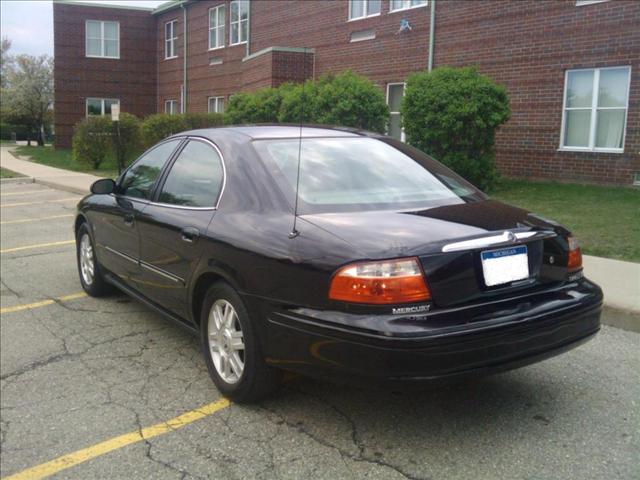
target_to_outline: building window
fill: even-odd
[[[165,24],[165,59],[171,59],[177,57],[177,20],[173,20]]]
[[[119,105],[120,103],[119,99],[93,98],[86,98],[86,116],[94,116],[111,115],[111,106],[115,104]]]
[[[209,97],[208,102],[208,113],[224,113],[225,105],[225,97],[221,96],[216,97]]]
[[[166,100],[165,103],[165,113],[172,115],[177,114],[178,112],[178,101],[174,99],[170,99],[172,100]]]
[[[566,71],[563,118],[561,136],[561,148],[569,150],[590,151],[622,152],[624,148],[624,141],[628,103],[630,75],[630,67],[605,68],[570,70]]]
[[[349,20],[353,20],[379,15],[381,11],[381,0],[349,0]]]
[[[426,6],[428,2],[427,0],[390,0],[390,12],[391,12],[424,6]]]
[[[225,27],[225,5],[220,5],[209,10],[209,48],[210,50],[224,47]]]
[[[230,45],[234,45],[246,43],[248,38],[249,6],[249,0],[233,0],[230,5],[231,14],[230,21]]]
[[[402,127],[401,106],[404,93],[405,83],[391,83],[387,85],[387,102],[390,111],[390,115],[388,131],[388,135],[399,140],[404,141],[405,137],[404,131]]]
[[[103,21],[87,20],[85,25],[86,29],[86,57],[93,57],[118,59],[120,55],[119,42],[119,23],[112,21]]]

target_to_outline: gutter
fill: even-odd
[[[187,77],[187,47],[188,43],[187,30],[187,9],[184,3],[180,3],[180,7],[182,8],[183,12],[183,25],[184,29],[183,34],[183,83],[182,110],[182,114],[187,113],[188,102]]]
[[[430,7],[430,20],[429,43],[428,71],[431,72],[433,68],[435,36],[435,12],[436,0],[432,0]]]

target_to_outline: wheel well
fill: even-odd
[[[82,224],[87,223],[87,221],[84,216],[80,215],[78,215],[75,221],[74,227],[74,231],[75,237],[77,237],[78,231]]]
[[[218,282],[224,282],[225,280],[222,276],[212,272],[208,272],[201,275],[196,282],[192,296],[192,312],[194,321],[198,326],[200,323],[200,317],[202,304],[205,295],[210,286]]]

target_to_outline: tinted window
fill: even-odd
[[[299,198],[302,210],[311,213],[387,209],[410,209],[462,203],[477,194],[470,185],[468,189],[460,183],[452,185],[451,179],[430,170],[423,164],[402,151],[382,141],[369,138],[307,138],[302,141],[300,169]],[[294,200],[297,172],[299,140],[295,139],[257,141],[253,143],[265,164],[290,200]]]
[[[165,163],[181,140],[177,139],[160,144],[144,155],[136,162],[134,166],[127,171],[120,184],[120,192],[124,195],[136,198],[149,199],[156,181]]]
[[[198,141],[190,141],[181,152],[171,168],[159,197],[159,202],[170,204],[197,207],[215,207],[221,189],[223,180],[223,172],[222,161],[216,150],[206,143]]]

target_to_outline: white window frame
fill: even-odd
[[[87,118],[91,116],[105,116],[105,102],[110,101],[113,103],[120,105],[120,99],[112,98],[90,97],[85,98],[85,115]],[[101,101],[101,111],[100,115],[90,115],[88,110],[90,101]]]
[[[422,4],[412,6],[404,7],[393,9],[393,0],[389,0],[390,8],[388,13],[392,13],[409,10],[417,8],[422,8],[427,6],[428,4],[428,0],[427,0]],[[403,0],[406,1],[408,0]]]
[[[120,25],[119,21],[113,21],[95,20],[87,19],[85,22],[85,56],[88,58],[120,59]],[[105,50],[105,41],[104,24],[106,23],[112,23],[116,24],[117,34],[117,55],[111,56],[106,55]],[[88,49],[88,42],[89,38],[88,31],[88,24],[91,22],[96,23],[100,23],[100,38],[91,37],[95,40],[100,40],[101,44],[101,55],[93,55],[89,54]]]
[[[615,153],[623,153],[625,148],[628,115],[631,77],[631,65],[623,65],[621,66],[594,68],[568,69],[565,71],[562,118],[559,150],[564,151],[587,152]],[[598,110],[620,110],[624,107],[598,107],[599,88],[600,72],[604,70],[620,69],[627,68],[629,73],[628,78],[626,105],[624,106],[625,112],[622,144],[622,148],[600,147],[596,147],[595,143],[597,124],[597,114]],[[593,73],[592,96],[590,125],[589,136],[589,145],[586,147],[564,146],[565,138],[566,114],[567,110],[585,110],[589,107],[577,107],[567,108],[566,104],[567,100],[567,88],[569,72],[589,71]]]
[[[576,0],[576,6],[583,6],[595,4],[599,3],[603,3],[608,1],[610,0]]]
[[[169,100],[165,100],[165,112],[166,114],[175,115],[179,113],[178,110],[178,101],[175,99],[167,99]]]
[[[166,60],[174,59],[178,57],[177,50],[177,42],[178,38],[177,31],[177,26],[178,20],[174,19],[170,21],[164,23],[164,29],[165,57]],[[167,26],[171,24],[171,37],[167,37]],[[169,51],[171,48],[171,56]]]
[[[208,36],[209,34],[208,43],[209,41],[208,48],[209,51],[214,50],[221,49],[225,47],[225,29],[226,17],[225,4],[220,4],[220,5],[213,7],[209,9],[209,23]],[[219,22],[220,12],[221,9],[225,14],[225,19],[221,25],[218,23],[214,26],[212,26],[211,21],[211,12],[215,10],[216,12],[216,21]],[[215,38],[217,44],[218,34],[218,30],[222,29],[222,45],[218,45],[214,46],[211,45],[211,32],[215,30]]]
[[[249,27],[250,15],[249,0],[231,0],[229,8],[229,45],[232,46],[239,45],[247,43],[248,39],[242,40],[242,23],[245,22],[247,23],[247,35],[249,35]],[[234,43],[232,38],[233,32],[233,26],[237,24],[238,28],[238,42]],[[233,10],[232,6],[235,2],[238,4],[238,18],[235,22],[233,19]],[[247,8],[247,19],[242,21],[241,16],[241,6],[246,4]]]
[[[386,90],[386,102],[389,107],[389,101],[391,86],[402,85],[403,87],[403,98],[406,91],[406,82],[393,82],[387,83]],[[401,128],[401,136],[400,140],[404,143],[406,138],[404,128]],[[399,111],[389,111],[390,115],[399,115],[402,119],[402,113]]]
[[[208,113],[224,113],[224,109],[222,112],[219,110],[220,102],[222,101],[226,107],[226,97],[224,96],[210,96],[212,97],[208,97]],[[213,110],[211,108],[211,101],[214,100],[215,106]]]
[[[369,0],[363,0],[363,12],[364,12],[363,16],[356,17],[352,17],[352,0],[348,0],[348,22],[360,20],[367,18],[372,18],[381,15],[382,7],[382,0],[380,3],[380,12],[372,14],[367,14],[369,5]]]

